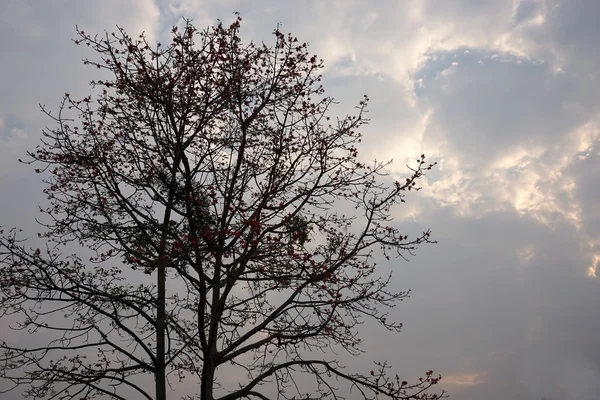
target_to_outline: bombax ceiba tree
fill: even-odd
[[[358,329],[363,322],[377,323],[394,332],[402,326],[387,316],[387,310],[409,294],[390,290],[388,276],[379,274],[374,259],[378,254],[404,256],[429,239],[429,231],[410,239],[393,224],[389,208],[401,202],[430,166],[421,155],[405,180],[394,182],[384,170],[389,163],[362,163],[357,152],[368,99],[362,99],[352,115],[331,120],[327,112],[333,102],[320,87],[322,62],[308,52],[307,45],[275,29],[275,45],[244,44],[239,37],[241,17],[199,32],[188,20],[172,30],[171,44],[151,44],[143,34],[134,38],[119,28],[117,33],[95,36],[78,29],[77,44],[89,46],[98,58],[83,61],[108,78],[91,81],[93,95],[78,100],[66,93],[57,113],[46,111],[55,124],[43,132],[42,144],[22,162],[35,164],[36,172],[44,175],[48,200],[41,237],[48,245],[34,249],[14,230],[5,229],[0,241],[0,305],[3,317],[35,340],[1,342],[0,376],[34,399],[165,399],[176,394],[168,385],[178,379],[194,389],[197,399],[335,399],[347,390],[353,398],[438,399],[427,390],[441,379],[430,370],[412,381],[393,375],[386,361],[349,370],[334,356],[340,349],[356,356],[362,352]],[[69,243],[80,243],[91,257],[67,253]]]

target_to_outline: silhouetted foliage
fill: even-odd
[[[168,379],[196,379],[198,399],[339,398],[335,385],[348,383],[354,398],[438,399],[426,391],[441,379],[430,371],[411,384],[391,374],[385,361],[366,371],[351,372],[339,365],[333,349],[361,355],[358,326],[369,319],[392,331],[400,331],[401,324],[390,319],[385,311],[409,294],[388,289],[390,278],[378,275],[373,251],[402,255],[429,241],[429,231],[410,239],[393,225],[390,211],[431,167],[420,156],[407,180],[393,183],[385,173],[386,163],[364,164],[357,159],[357,147],[368,101],[366,95],[353,114],[333,123],[327,115],[332,101],[319,85],[322,62],[308,53],[307,45],[276,29],[274,46],[243,44],[239,36],[240,17],[229,26],[217,25],[200,32],[188,21],[172,30],[171,44],[151,46],[144,35],[132,39],[122,28],[115,34],[92,36],[80,29],[75,43],[89,46],[100,58],[83,62],[110,74],[111,78],[92,81],[95,94],[78,100],[66,93],[57,115],[47,112],[56,126],[45,130],[41,146],[29,155],[45,178],[49,206],[42,210],[49,219],[40,235],[47,243],[46,249],[31,249],[13,228],[0,237],[0,311],[33,339],[30,346],[1,342],[0,377],[26,389],[28,397],[52,399],[130,398],[166,399]],[[75,241],[94,253],[91,258],[64,254],[67,245]],[[240,379],[239,387],[221,387],[217,369]],[[153,378],[156,386],[151,390],[143,384],[144,376]],[[312,378],[312,384],[298,384],[298,379]]]

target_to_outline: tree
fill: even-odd
[[[417,186],[417,182],[430,167],[422,154],[406,181],[392,182],[385,172],[389,163],[363,164],[356,155],[368,99],[362,99],[354,114],[332,122],[327,112],[333,102],[320,87],[322,61],[309,54],[307,45],[276,29],[274,46],[243,44],[239,36],[240,16],[228,27],[221,23],[200,32],[188,21],[172,30],[172,43],[151,45],[143,34],[134,39],[119,27],[118,32],[94,37],[79,29],[76,43],[89,46],[100,58],[83,62],[102,71],[109,78],[91,81],[93,95],[77,100],[65,94],[57,115],[43,109],[56,125],[43,131],[43,141],[25,162],[37,165],[36,172],[44,174],[49,207],[42,209],[48,219],[40,235],[47,243],[45,250],[30,248],[14,228],[0,236],[0,310],[42,345],[22,346],[1,342],[0,377],[25,388],[28,397],[55,399],[166,399],[169,376],[198,380],[198,399],[336,398],[336,382],[345,382],[360,398],[436,399],[440,396],[426,391],[441,379],[430,371],[411,384],[389,374],[390,365],[382,361],[369,371],[348,372],[326,351],[343,349],[354,355],[362,353],[357,328],[367,318],[394,332],[402,325],[387,318],[385,310],[408,296],[409,291],[395,292],[388,290],[389,277],[377,275],[374,249],[380,248],[384,255],[406,255],[430,238],[429,231],[411,240],[392,225],[390,208]],[[240,387],[220,387],[217,369],[239,375]],[[86,262],[80,254],[64,255],[73,241],[94,254]],[[297,385],[297,379],[314,379],[312,387]],[[151,376],[155,382],[154,392],[142,383]]]

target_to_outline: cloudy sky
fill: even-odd
[[[413,296],[393,313],[406,325],[401,335],[387,335],[369,326],[364,330],[368,353],[359,362],[387,358],[406,377],[432,368],[444,375],[444,386],[455,400],[539,400],[545,396],[560,400],[596,400],[600,391],[600,72],[600,2],[596,0],[443,0],[354,1],[116,0],[0,0],[0,225],[19,225],[33,232],[37,205],[43,201],[39,177],[16,160],[38,143],[41,127],[50,122],[39,112],[38,102],[56,108],[63,93],[86,94],[94,72],[79,62],[90,53],[72,44],[76,24],[90,33],[113,29],[118,24],[134,34],[145,30],[151,38],[161,39],[182,15],[193,18],[198,28],[231,18],[233,10],[242,12],[244,39],[269,42],[276,24],[311,44],[311,50],[326,61],[324,89],[340,101],[339,112],[350,109],[365,94],[370,95],[370,125],[365,130],[363,157],[395,160],[394,174],[403,175],[405,164],[423,152],[440,167],[426,179],[424,190],[397,211],[397,223],[415,234],[430,226],[438,244],[423,247],[409,263],[396,261],[394,283],[398,289],[413,289]]]

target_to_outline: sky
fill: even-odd
[[[243,40],[272,43],[271,32],[279,22],[282,30],[310,43],[310,50],[325,60],[324,89],[339,101],[334,113],[350,112],[364,94],[370,95],[370,125],[363,130],[363,158],[394,159],[391,175],[404,177],[407,163],[422,153],[440,165],[423,181],[423,191],[409,197],[405,206],[396,209],[396,224],[414,235],[429,227],[437,244],[423,246],[410,261],[396,260],[387,266],[394,269],[393,285],[398,289],[412,289],[412,297],[392,312],[405,326],[400,334],[385,333],[372,326],[363,327],[366,354],[358,359],[344,359],[350,367],[374,360],[388,359],[400,373],[409,377],[431,368],[443,375],[442,385],[454,399],[597,400],[600,389],[600,81],[600,2],[596,0],[338,0],[306,1],[169,0],[0,0],[0,226],[19,226],[34,233],[38,204],[45,204],[39,176],[16,160],[35,147],[48,120],[39,110],[39,102],[55,110],[64,92],[85,95],[96,71],[83,67],[81,59],[92,54],[73,44],[76,24],[87,32],[113,31],[118,24],[134,35],[144,30],[152,40],[161,40],[182,16],[192,18],[199,29],[215,23],[218,18],[228,22],[236,10],[243,16]]]

